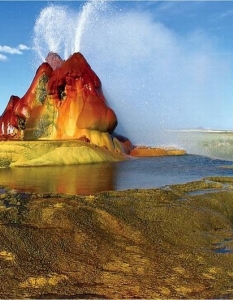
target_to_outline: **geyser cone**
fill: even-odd
[[[117,125],[117,118],[113,110],[108,107],[107,103],[102,91],[100,80],[81,53],[76,52],[64,62],[57,53],[49,53],[45,61],[38,69],[30,87],[24,96],[16,101],[11,102],[11,110],[0,119],[0,125],[7,122],[16,130],[24,132],[24,139],[28,140],[43,139],[81,139],[93,143],[97,145],[106,147],[110,150],[119,150],[128,153],[132,145],[127,139],[127,143],[121,141],[111,135]],[[6,135],[2,130],[2,137]],[[10,120],[16,120],[14,123]],[[7,135],[8,138],[12,137]]]

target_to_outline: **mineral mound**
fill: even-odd
[[[117,118],[113,110],[108,106],[101,87],[101,81],[92,69],[82,54],[78,52],[69,57],[67,60],[63,61],[58,54],[50,52],[47,57],[45,62],[40,65],[28,90],[22,98],[15,96],[11,96],[8,104],[0,119],[0,140],[46,140],[80,140],[94,144],[98,146],[107,148],[111,151],[117,151],[128,154],[132,148],[132,144],[127,138],[123,138],[114,133],[117,123]]]

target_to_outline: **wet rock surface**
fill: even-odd
[[[165,187],[160,189],[116,191],[106,192],[88,196],[53,194],[39,194],[14,191],[0,187],[0,272],[1,281],[0,298],[70,299],[79,298],[233,298],[232,284],[233,280],[233,178],[212,178],[190,183]]]

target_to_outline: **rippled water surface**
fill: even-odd
[[[186,155],[182,156],[174,156],[147,158],[136,159],[128,161],[116,163],[108,163],[84,165],[68,166],[14,168],[0,169],[0,185],[19,190],[29,190],[34,192],[45,193],[49,192],[75,194],[93,194],[100,191],[113,190],[121,190],[137,188],[154,188],[166,185],[186,182],[200,179],[207,176],[233,176],[233,162],[205,157],[197,155]]]

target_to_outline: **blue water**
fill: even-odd
[[[182,156],[171,156],[163,157],[141,158],[123,162],[83,165],[44,167],[10,168],[4,169],[0,169],[0,185],[13,189],[24,191],[30,191],[40,193],[56,193],[79,194],[90,195],[101,191],[112,190],[122,190],[138,188],[155,188],[167,185],[187,182],[201,179],[207,176],[233,176],[233,162],[231,161],[216,159],[198,155],[186,155]]]
[[[158,157],[141,159],[137,161],[124,163],[124,166],[120,166],[119,171],[119,177],[117,183],[117,189],[138,188],[149,188],[160,187],[166,185],[181,183],[185,183],[191,181],[201,179],[207,176],[233,176],[233,169],[228,167],[233,166],[233,162],[222,160],[196,155],[186,155],[184,156],[178,156]],[[127,172],[124,168],[130,164],[131,164]],[[129,175],[126,180],[125,174]]]

